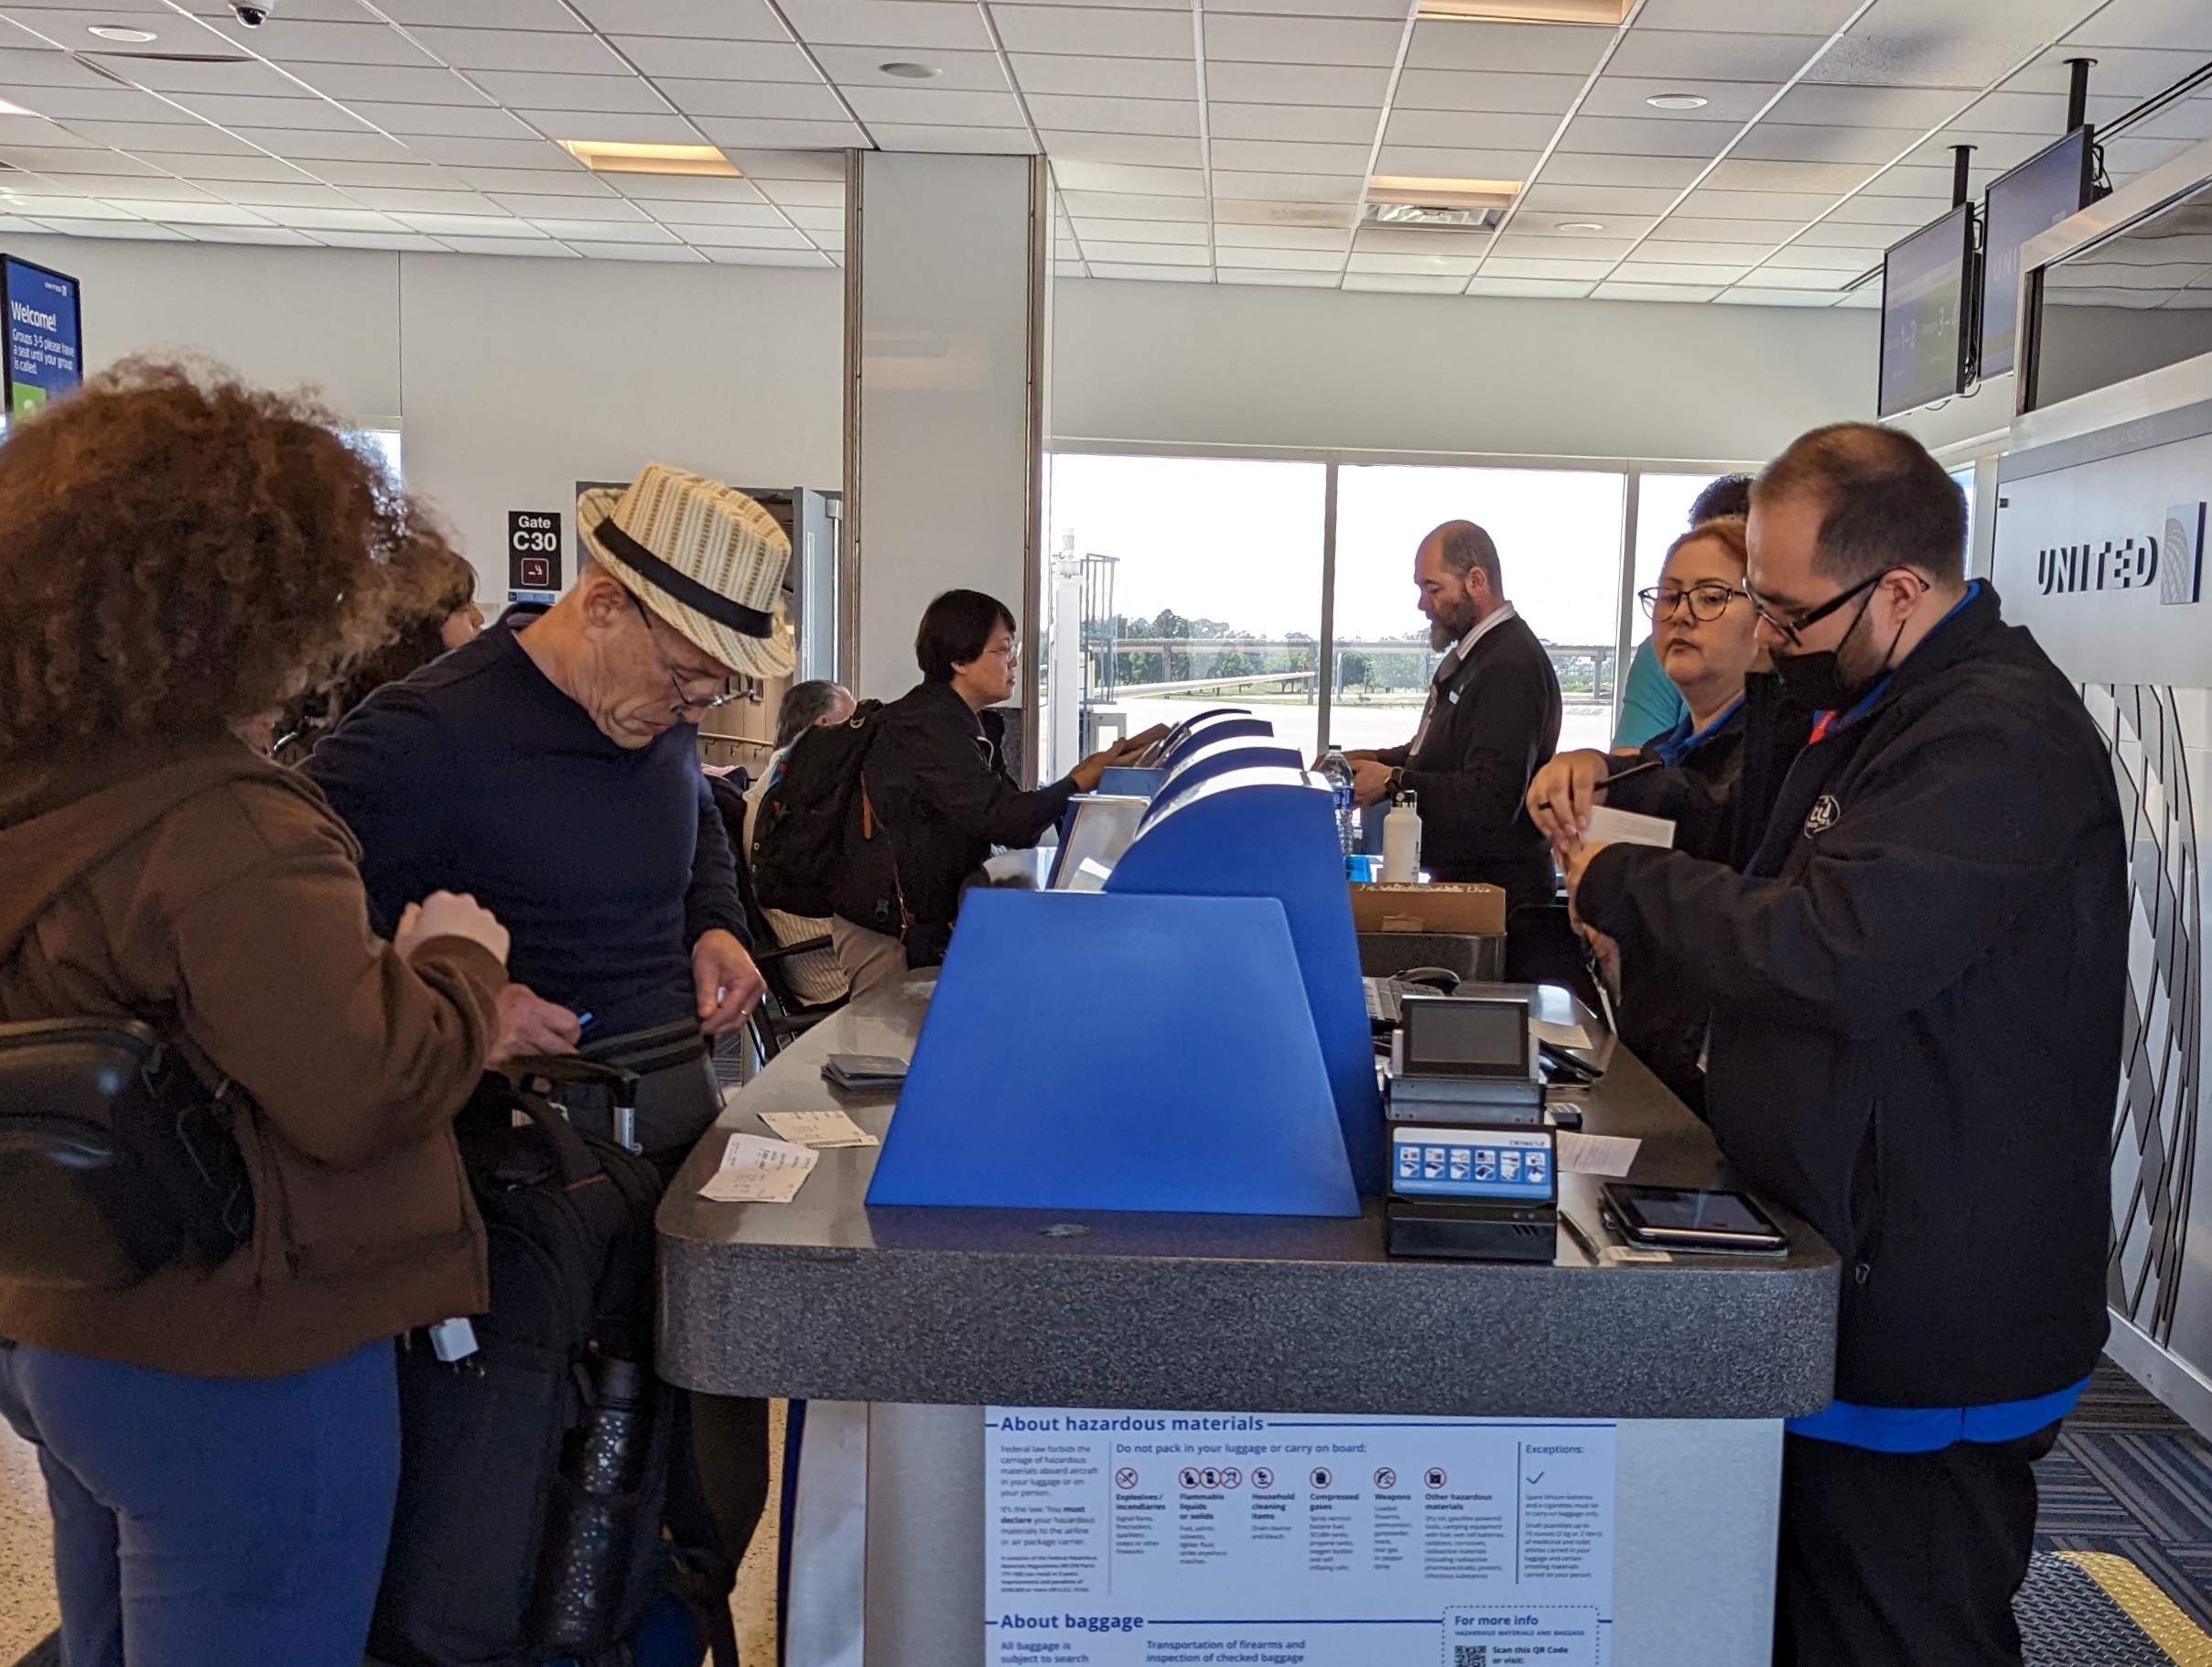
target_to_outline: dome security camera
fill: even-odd
[[[258,28],[264,23],[275,7],[275,0],[235,0],[232,8],[240,25],[251,28]]]

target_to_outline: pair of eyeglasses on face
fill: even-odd
[[[1904,571],[1916,582],[1923,595],[1931,588],[1930,580],[1908,568],[1891,568],[1872,575],[1822,603],[1804,610],[1789,610],[1763,599],[1746,585],[1745,591],[1758,618],[1793,648],[1801,646],[1801,633],[1873,589],[1893,572]]]
[[[1687,607],[1690,619],[1699,622],[1711,622],[1721,618],[1730,607],[1744,597],[1744,590],[1716,581],[1708,581],[1679,589],[1657,587],[1637,592],[1637,599],[1648,619],[1667,620]]]
[[[672,712],[681,720],[690,713],[712,710],[734,702],[739,697],[727,677],[721,680],[718,692],[703,698],[694,697],[686,691],[682,679],[662,648],[649,614],[639,599],[632,593],[630,598],[656,655],[668,677],[676,698],[671,707]]]

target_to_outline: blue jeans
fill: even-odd
[[[394,1345],[383,1341],[313,1370],[266,1380],[206,1380],[0,1342],[0,1415],[38,1448],[52,1510],[65,1667],[233,1667],[251,1662],[297,1667],[360,1667],[392,1523],[401,1456]]]

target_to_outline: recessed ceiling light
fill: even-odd
[[[1705,108],[1710,101],[1705,96],[1689,93],[1666,93],[1648,97],[1646,102],[1649,107],[1665,111],[1688,111]]]
[[[87,32],[100,39],[120,43],[141,44],[156,41],[158,38],[155,32],[141,28],[118,26],[90,26]]]
[[[1556,223],[1554,230],[1564,233],[1596,233],[1605,230],[1603,223],[1592,221],[1569,221]]]
[[[1523,187],[1521,181],[1466,179],[1376,175],[1370,179],[1368,200],[1445,207],[1499,208],[1510,207]]]
[[[906,80],[926,80],[937,78],[943,71],[934,66],[906,60],[894,60],[879,65],[879,71],[885,75]]]
[[[558,143],[586,167],[595,172],[686,176],[739,177],[740,170],[716,146],[709,145],[677,145],[564,139]]]

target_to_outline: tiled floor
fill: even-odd
[[[0,1664],[15,1663],[49,1633],[58,1620],[50,1571],[50,1537],[42,1483],[34,1452],[0,1424]],[[749,1664],[775,1662],[775,1578],[784,1422],[784,1406],[779,1402],[771,1405],[770,1497],[761,1525],[740,1573],[733,1605],[742,1660]]]

